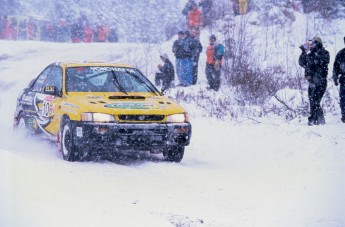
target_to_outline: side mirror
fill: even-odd
[[[45,86],[44,89],[44,93],[47,94],[55,96],[61,96],[60,92],[56,86]]]

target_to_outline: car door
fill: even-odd
[[[28,128],[34,132],[39,132],[40,130],[37,123],[37,120],[39,116],[38,113],[38,107],[41,104],[37,103],[36,103],[35,99],[36,95],[42,91],[43,83],[44,83],[53,67],[52,66],[48,66],[48,67],[44,69],[34,81],[34,82],[30,83],[30,86],[26,89],[25,90],[21,96],[19,105],[24,114],[27,121]]]
[[[62,97],[62,75],[63,71],[60,66],[57,65],[52,68],[43,84],[41,91],[36,94],[35,100],[37,104],[37,113],[39,117],[38,122],[39,127],[45,132],[51,135],[56,135],[59,130],[60,121],[61,117],[59,114],[59,106],[61,105]]]

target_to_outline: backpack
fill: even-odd
[[[221,59],[223,57],[225,50],[225,48],[223,44],[218,44],[215,46],[214,57],[216,59]]]

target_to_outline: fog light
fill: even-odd
[[[188,128],[175,128],[174,131],[176,133],[187,133],[188,132]]]
[[[96,128],[95,126],[95,129],[97,133],[103,135],[105,134],[110,130],[106,127],[97,126]]]

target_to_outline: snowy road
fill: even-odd
[[[311,128],[306,126],[286,125],[282,127],[264,125],[238,126],[223,122],[198,119],[193,122],[194,130],[193,141],[186,151],[185,159],[179,164],[164,162],[159,156],[143,155],[139,158],[134,156],[126,156],[125,160],[118,162],[105,161],[73,163],[63,161],[55,146],[47,142],[31,141],[25,138],[17,138],[11,133],[2,133],[0,160],[0,221],[0,226],[91,226],[170,226],[174,224],[178,226],[344,226],[345,220],[343,213],[345,207],[344,184],[345,168],[345,156],[343,151],[345,130],[334,124],[328,126]],[[333,130],[344,131],[337,137],[332,134]]]

